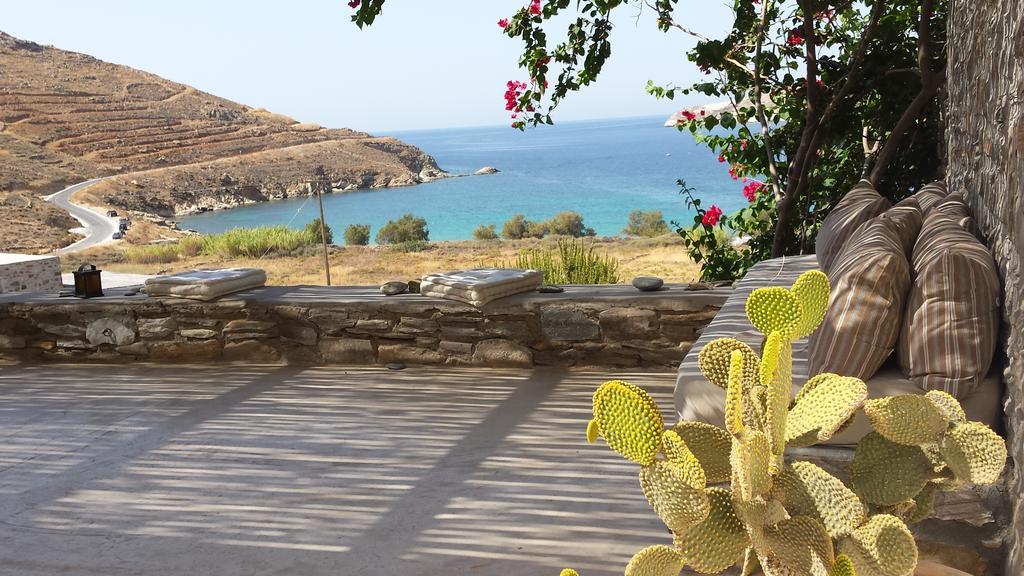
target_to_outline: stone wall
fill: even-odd
[[[527,367],[537,365],[624,367],[676,367],[727,297],[729,290],[689,291],[679,285],[656,293],[642,293],[628,286],[568,287],[564,294],[526,294],[503,299],[480,309],[450,301],[413,295],[386,297],[369,288],[269,287],[208,303],[177,299],[125,295],[125,289],[110,289],[107,297],[88,300],[60,298],[42,294],[0,298],[0,358],[19,361],[64,361],[235,362],[317,364],[456,364]]]
[[[1014,467],[1008,484],[1013,504],[1006,574],[1024,574],[1024,436],[1024,286],[1021,274],[1021,252],[1024,248],[1024,4],[1019,0],[952,0],[948,34],[948,104],[947,113],[948,177],[951,188],[965,193],[998,263],[1004,282],[1004,330],[1007,434]]]
[[[59,260],[56,256],[38,256],[18,254],[0,253],[0,293],[35,291],[48,291],[57,292],[62,288],[61,272]]]

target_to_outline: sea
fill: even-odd
[[[702,198],[705,209],[713,203],[727,213],[743,207],[742,184],[732,179],[714,154],[687,133],[664,126],[665,116],[566,122],[519,131],[506,126],[422,130],[388,133],[431,154],[441,168],[453,174],[470,174],[487,165],[501,170],[495,174],[444,179],[414,186],[324,195],[325,218],[339,242],[342,230],[351,223],[371,224],[371,237],[386,222],[408,213],[426,219],[431,241],[471,240],[473,230],[480,224],[495,224],[500,234],[502,223],[520,212],[531,220],[544,220],[563,210],[580,212],[585,224],[602,236],[620,235],[630,212],[636,210],[660,210],[666,221],[692,222],[693,210],[689,210],[676,182],[682,178]],[[284,224],[298,229],[319,216],[315,198],[295,198],[205,213],[178,219],[180,227],[210,234],[233,228]]]

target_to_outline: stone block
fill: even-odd
[[[440,331],[441,338],[445,340],[466,341],[473,342],[485,337],[484,333],[471,326],[442,326]]]
[[[277,337],[279,332],[277,323],[270,321],[248,320],[232,320],[225,325],[223,329],[223,334],[225,339],[234,340],[246,340],[272,338]]]
[[[39,323],[37,328],[48,334],[65,337],[76,338],[81,338],[85,336],[85,327],[80,325],[72,324],[57,324]]]
[[[137,320],[137,324],[140,337],[146,339],[163,339],[172,336],[177,328],[177,324],[176,319],[169,317],[163,318],[155,318],[141,319]]]
[[[58,338],[56,341],[56,348],[60,350],[86,350],[94,348],[90,343],[84,340],[73,338]]]
[[[582,310],[573,306],[548,306],[541,309],[541,328],[543,336],[550,341],[582,341],[595,340],[600,337],[600,328],[598,322],[588,318]]]
[[[509,340],[501,339],[491,339],[481,341],[476,345],[473,355],[473,363],[491,367],[533,367],[533,354],[530,349]]]
[[[310,312],[310,319],[319,329],[322,336],[335,336],[342,335],[346,329],[354,327],[356,323],[356,319],[349,318],[346,312],[314,310]]]
[[[222,348],[219,340],[212,339],[208,340],[178,341],[166,341],[150,343],[149,347],[151,359],[156,362],[189,363],[209,362],[220,358]]]
[[[26,341],[24,337],[0,334],[0,349],[22,349],[26,347]]]
[[[296,321],[287,321],[280,325],[280,333],[281,337],[307,346],[315,346],[318,338],[317,331],[313,325]]]
[[[353,333],[373,333],[386,331],[391,328],[391,324],[388,320],[380,319],[368,319],[364,320],[357,320],[354,326],[348,329],[348,332]]]
[[[439,351],[450,354],[470,355],[473,351],[473,344],[471,343],[452,341],[440,341],[437,345]]]
[[[86,328],[86,338],[92,345],[109,344],[121,346],[133,343],[136,337],[134,322],[129,319],[111,318],[100,318],[89,322]]]
[[[397,328],[397,332],[417,334],[428,333],[433,333],[437,331],[439,326],[436,320],[411,317],[402,317]]]
[[[205,340],[215,338],[219,335],[215,331],[203,328],[192,328],[190,329],[181,329],[179,332],[180,336],[184,338],[200,340]]]
[[[132,356],[144,356],[148,355],[148,346],[143,342],[136,342],[131,344],[116,347],[115,351],[120,354]]]
[[[368,340],[351,338],[324,338],[319,341],[318,348],[325,362],[341,364],[373,364],[376,360],[372,343]]]
[[[527,342],[530,338],[529,324],[525,321],[499,320],[491,320],[489,319],[484,322],[483,329],[488,335],[496,336],[521,342]]]
[[[603,337],[607,340],[616,340],[633,339],[644,336],[650,332],[652,323],[656,318],[656,313],[651,310],[629,307],[631,308],[610,308],[599,313],[599,323]]]
[[[399,362],[411,364],[442,364],[445,358],[438,351],[421,348],[412,345],[392,344],[383,345],[378,346],[378,362],[382,364],[393,362]]]
[[[56,347],[56,340],[50,339],[37,339],[33,340],[26,341],[26,347],[31,348],[43,350],[54,350]]]
[[[256,364],[265,363],[279,363],[281,359],[281,354],[277,349],[258,340],[245,340],[226,343],[223,348],[223,356],[224,360],[234,362],[243,362]]]

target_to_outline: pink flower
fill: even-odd
[[[506,83],[507,88],[504,94],[506,105],[506,110],[510,111],[519,112],[521,111],[518,104],[518,101],[523,92],[527,89],[527,84],[524,82],[511,80]]]
[[[679,113],[681,117],[680,122],[683,120],[687,121],[691,121],[696,119],[696,115],[688,110],[683,110]]]
[[[500,28],[505,29],[509,24],[509,20],[506,18],[501,18],[497,23]]]
[[[538,16],[542,14],[541,5],[541,0],[532,0],[529,9],[530,14],[534,16]]]
[[[796,46],[804,43],[804,37],[799,30],[794,30],[790,32],[790,33],[786,41],[787,44],[791,46]]]
[[[726,161],[726,157],[725,159],[724,154],[719,154],[718,158],[718,162],[723,163],[727,162]]]
[[[745,150],[747,146],[747,140],[745,139],[741,139],[740,144],[740,146],[741,150]]]
[[[347,3],[349,7],[354,9],[358,7],[360,5],[361,1],[362,0],[351,0]]]
[[[712,205],[705,213],[702,219],[702,223],[705,225],[713,226],[718,223],[722,215],[722,211],[716,205]]]
[[[754,202],[758,194],[764,186],[764,183],[756,180],[750,180],[743,188],[742,192],[745,198],[750,202]]]

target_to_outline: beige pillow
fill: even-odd
[[[898,347],[898,362],[903,373],[925,390],[943,390],[958,397],[966,395],[982,380],[989,370],[997,346],[999,322],[1000,281],[996,265],[988,249],[972,235],[961,228],[953,218],[934,209],[926,215],[918,241],[914,248],[911,262],[914,280],[908,296]]]
[[[874,375],[890,356],[896,344],[903,315],[904,300],[911,282],[907,252],[921,225],[922,216],[916,205],[916,199],[899,205],[863,224],[849,240],[828,275],[832,288],[827,312],[819,329],[811,335],[809,349],[809,374],[827,372],[867,379]]]
[[[892,203],[880,196],[868,180],[860,180],[837,204],[822,223],[816,238],[816,254],[820,269],[828,274],[847,241],[862,224],[890,208]]]

